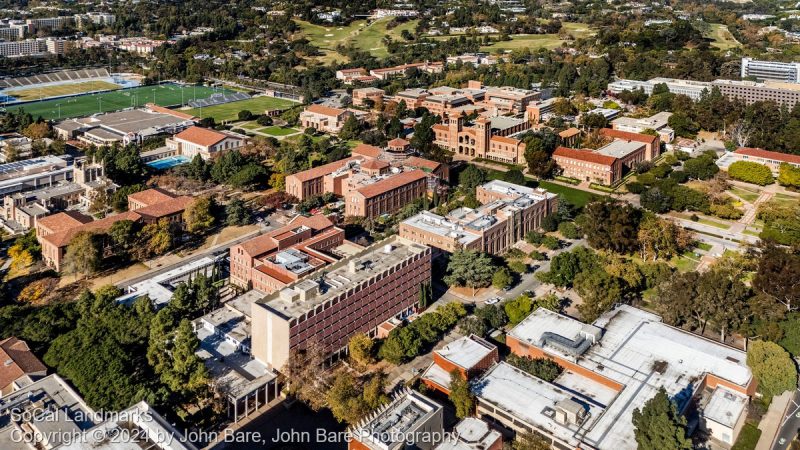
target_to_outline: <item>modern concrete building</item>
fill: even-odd
[[[476,209],[460,208],[443,217],[428,211],[423,212],[401,222],[399,228],[399,235],[407,239],[451,253],[461,249],[472,249],[498,255],[503,253],[525,236],[528,232],[538,230],[544,217],[557,211],[558,200],[556,195],[541,189],[530,188],[498,180],[493,180],[476,188],[476,198],[483,204]]]
[[[773,61],[754,60],[753,58],[743,57],[741,61],[741,79],[753,77],[759,80],[766,81],[764,80],[792,83],[800,83],[800,62],[788,63]]]
[[[208,160],[212,157],[226,151],[241,148],[246,142],[245,136],[230,132],[224,132],[196,126],[192,126],[166,140],[166,145],[168,149],[174,151],[179,154],[191,159],[199,154],[204,160]]]
[[[665,324],[654,314],[622,304],[603,315],[591,325],[543,308],[537,309],[507,334],[506,342],[512,353],[523,357],[551,359],[564,368],[562,373],[551,384],[504,363],[495,366],[473,385],[479,415],[490,418],[517,432],[534,431],[550,439],[557,448],[588,448],[618,450],[638,448],[631,423],[633,410],[640,408],[663,387],[682,414],[694,416],[707,427],[713,439],[726,443],[734,441],[745,417],[748,398],[755,394],[756,380],[747,364],[745,352]]]
[[[433,352],[433,363],[421,374],[421,380],[429,387],[448,395],[451,379],[451,373],[456,370],[464,380],[471,380],[499,361],[499,356],[497,346],[476,335],[469,335],[461,338]]]
[[[422,450],[431,450],[445,438],[443,427],[443,407],[432,400],[415,391],[405,389],[394,396],[391,402],[381,407],[361,422],[349,430],[352,439],[348,446],[348,450],[400,450],[410,448]]]
[[[431,248],[395,236],[374,244],[353,255],[327,266],[323,273],[310,275],[300,279],[254,303],[252,313],[252,352],[254,357],[271,369],[282,370],[293,352],[302,350],[311,345],[320,346],[326,354],[335,359],[346,351],[349,338],[358,332],[374,336],[380,324],[394,317],[405,317],[416,310],[419,299],[420,285],[431,282]]]
[[[32,157],[32,145],[33,141],[29,138],[19,133],[13,132],[15,133],[6,133],[0,134],[0,162],[4,163],[24,159],[28,159]]]
[[[775,81],[756,82],[752,81],[719,79],[712,82],[706,82],[660,78],[655,78],[647,81],[625,80],[618,80],[608,84],[608,91],[612,94],[618,94],[626,90],[630,91],[641,89],[648,95],[652,94],[654,87],[658,84],[665,84],[672,93],[686,95],[695,101],[700,99],[703,92],[711,92],[714,87],[718,88],[721,93],[731,98],[736,98],[748,104],[760,101],[772,101],[779,104],[784,104],[790,109],[800,101],[800,85],[794,83]]]
[[[74,171],[72,166],[73,160],[71,156],[66,155],[58,156],[49,155],[40,157],[8,163],[0,165],[0,195],[5,195],[17,192],[32,190],[53,185],[60,182],[72,180]]]
[[[82,118],[66,120],[54,125],[54,130],[59,137],[65,140],[77,139],[87,145],[111,145],[118,143],[123,145],[140,142],[149,137],[160,135],[174,135],[194,125],[193,118],[189,115],[152,105],[142,108],[108,113]]]
[[[670,143],[675,137],[674,130],[668,126],[668,121],[672,114],[669,112],[659,112],[650,117],[644,118],[621,117],[613,120],[611,124],[612,129],[626,132],[637,133],[641,133],[647,130],[652,130],[657,132],[661,142]]]
[[[435,450],[500,450],[504,448],[503,443],[503,437],[501,433],[491,428],[485,421],[472,417],[467,417],[458,423],[454,428],[451,436],[435,448]]]

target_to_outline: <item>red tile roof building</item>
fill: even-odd
[[[45,263],[56,270],[60,270],[67,247],[74,237],[82,232],[86,232],[102,234],[108,231],[114,223],[126,220],[147,224],[155,223],[163,219],[176,224],[183,225],[183,213],[194,198],[187,196],[174,196],[158,188],[154,188],[129,195],[129,203],[133,210],[93,221],[86,216],[77,217],[73,214],[61,212],[39,220],[36,228],[37,232],[37,239],[42,247],[42,258]],[[114,254],[114,248],[110,244],[105,246],[104,256]],[[55,228],[52,223],[62,223]]]
[[[622,177],[622,166],[620,160],[612,156],[602,155],[590,150],[585,150],[573,149],[565,147],[558,147],[554,152],[552,157],[561,170],[563,176],[580,180],[593,182],[605,185],[610,185],[614,183]]]
[[[22,387],[16,383],[27,377],[26,384],[46,375],[47,368],[30,350],[26,342],[15,337],[10,337],[0,341],[0,397],[4,397]]]
[[[224,151],[236,149],[241,147],[247,142],[242,136],[227,132],[222,132],[206,128],[196,126],[192,126],[170,138],[166,142],[168,148],[176,152],[191,159],[198,155],[208,161],[212,156]]]
[[[744,147],[736,150],[732,155],[736,161],[746,161],[758,163],[769,167],[773,172],[778,173],[781,164],[786,163],[796,167],[800,167],[800,155],[789,154],[765,150],[758,148],[748,148]]]
[[[230,252],[230,280],[232,284],[248,289],[253,288],[265,293],[269,294],[326,265],[338,261],[338,258],[328,251],[344,243],[344,231],[336,227],[326,216],[316,215],[311,217],[297,216],[284,226],[231,247]]]
[[[320,132],[326,133],[337,134],[342,128],[347,119],[355,115],[353,112],[345,109],[336,108],[315,104],[309,106],[300,114],[299,119],[303,128],[312,128]]]

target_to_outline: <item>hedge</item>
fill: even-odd
[[[770,169],[766,166],[758,163],[747,161],[738,161],[731,164],[728,169],[728,174],[733,179],[763,186],[774,183],[774,178]]]
[[[554,177],[554,179],[567,183],[574,185],[576,185],[580,184],[580,180],[577,179],[559,175]]]

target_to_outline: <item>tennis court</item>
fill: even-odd
[[[127,108],[143,106],[147,103],[154,103],[161,106],[171,106],[182,105],[194,100],[209,98],[213,93],[232,92],[226,89],[203,86],[189,86],[174,84],[163,84],[155,86],[142,86],[129,89],[35,102],[19,105],[10,106],[6,109],[11,112],[21,108],[36,118],[40,116],[46,119],[62,119],[92,115],[99,112],[110,112],[122,110]]]

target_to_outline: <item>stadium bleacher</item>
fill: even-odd
[[[46,83],[50,83],[85,80],[96,78],[107,78],[111,76],[107,69],[83,69],[75,71],[63,71],[36,75],[25,77],[17,77],[0,79],[0,89],[4,89],[14,87],[20,87]]]
[[[228,93],[230,94],[220,93],[212,94],[209,98],[191,101],[187,104],[193,108],[206,107],[228,103],[252,98],[248,94],[240,92]]]

